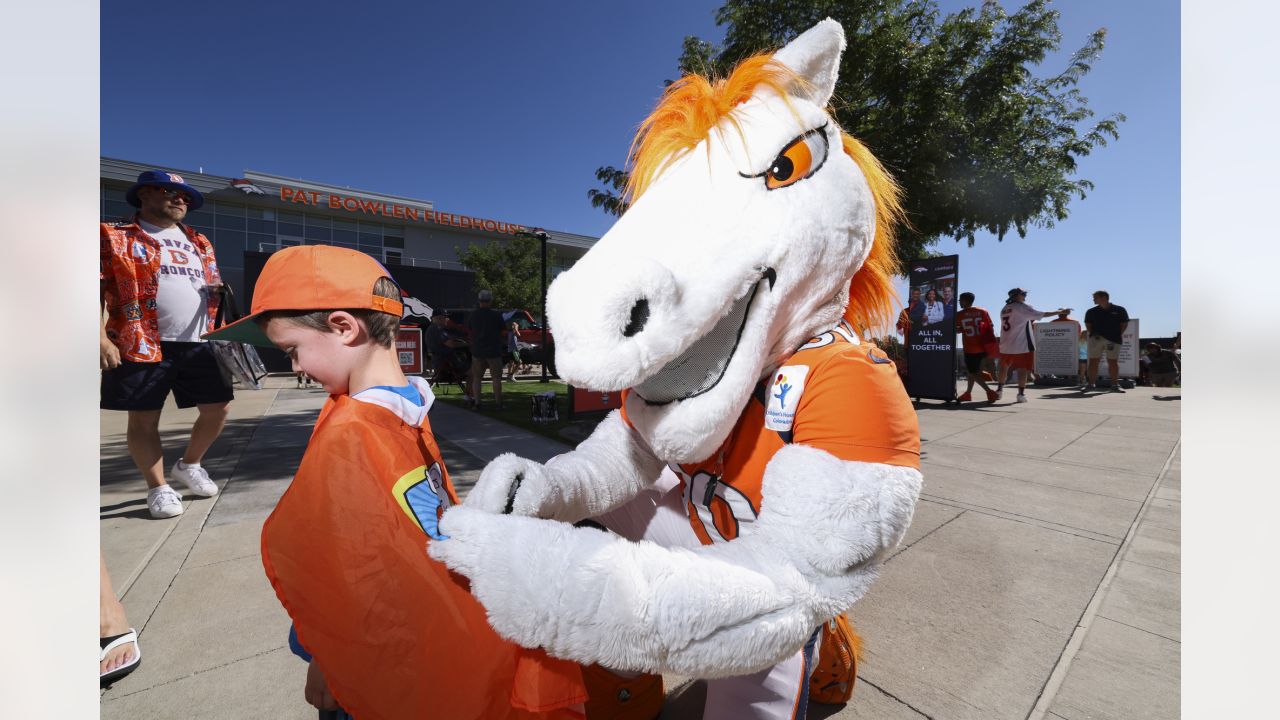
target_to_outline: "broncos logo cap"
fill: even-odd
[[[141,203],[136,194],[141,187],[152,186],[157,186],[180,190],[186,193],[191,197],[192,201],[188,207],[188,211],[195,211],[203,205],[204,199],[202,194],[196,189],[187,183],[181,175],[163,170],[150,170],[140,173],[135,184],[126,191],[126,202],[136,208],[141,208]]]
[[[369,309],[402,317],[403,305],[400,301],[375,295],[374,288],[379,278],[391,278],[390,273],[372,257],[356,250],[326,245],[306,245],[286,248],[270,255],[256,283],[250,315],[202,336],[205,339],[235,341],[269,347],[273,345],[256,319],[264,312],[283,310],[297,311]]]

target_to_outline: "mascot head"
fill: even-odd
[[[759,380],[812,337],[833,327],[843,318],[859,330],[888,320],[892,298],[891,279],[896,263],[891,232],[901,213],[896,185],[862,144],[842,131],[825,108],[833,93],[845,40],[840,24],[827,18],[774,54],[751,57],[718,82],[691,74],[670,86],[638,132],[631,154],[630,208],[604,237],[548,290],[548,316],[557,338],[557,363],[560,374],[572,384],[603,390],[633,389],[627,399],[627,416],[659,457],[672,463],[705,460],[728,435]]]

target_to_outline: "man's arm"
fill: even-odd
[[[106,327],[109,315],[106,299],[107,290],[106,273],[110,260],[110,245],[107,237],[104,233],[100,238],[100,303],[99,307],[100,323],[100,369],[104,370],[116,368],[122,363],[119,350],[107,335]]]

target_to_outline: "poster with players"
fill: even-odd
[[[950,400],[956,398],[956,325],[955,321],[958,274],[958,254],[916,261],[910,268],[906,314],[908,319],[907,342],[907,392],[911,397]]]
[[[1137,378],[1139,374],[1139,350],[1138,346],[1139,330],[1139,320],[1131,317],[1122,336],[1123,341],[1118,354],[1118,370],[1121,378]],[[1099,361],[1099,377],[1110,377],[1108,363],[1104,355]]]
[[[1079,375],[1079,339],[1080,325],[1075,322],[1054,321],[1033,324],[1035,355],[1034,360],[1035,374],[1040,375],[1073,376]]]

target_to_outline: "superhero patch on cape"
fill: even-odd
[[[439,532],[439,521],[446,509],[451,506],[452,502],[444,486],[444,477],[438,462],[428,466],[420,466],[401,477],[393,486],[392,493],[397,503],[422,531],[435,540],[444,540],[448,538]]]

